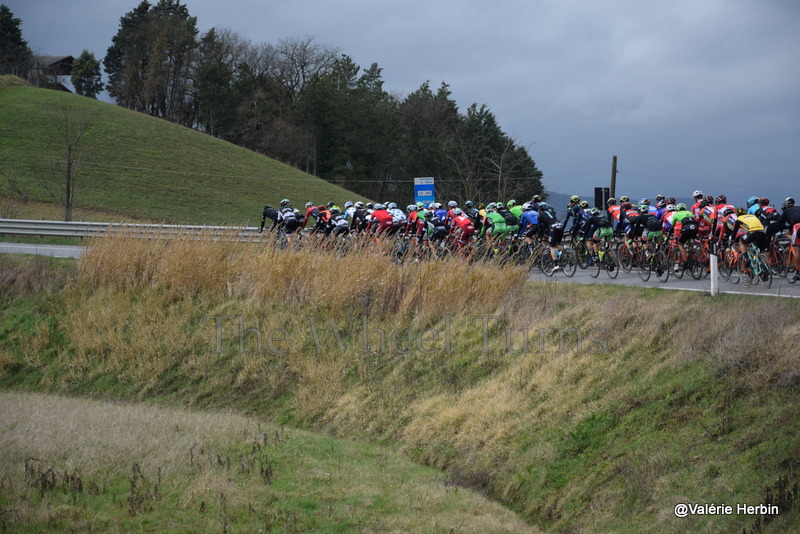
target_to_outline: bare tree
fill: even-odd
[[[82,139],[92,126],[92,120],[96,117],[97,111],[86,116],[78,117],[62,96],[58,109],[53,112],[52,121],[52,127],[63,144],[64,150],[64,158],[54,160],[48,172],[40,175],[40,181],[43,186],[54,199],[61,204],[64,210],[64,221],[71,221],[77,191],[79,184],[79,170],[81,162],[85,160],[80,152]]]

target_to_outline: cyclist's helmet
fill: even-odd
[[[676,204],[677,202],[675,198],[676,197],[669,197],[667,200],[668,204]]]
[[[658,209],[662,209],[666,207],[667,205],[667,203],[665,199],[660,199],[662,200],[658,200],[656,206]]]
[[[346,209],[350,209],[348,208],[353,207],[353,203],[352,201],[348,201],[344,204],[344,208]]]
[[[513,200],[509,200],[506,205],[509,209],[513,207],[517,204],[515,200],[511,199]]]
[[[457,207],[457,202],[452,200],[448,202],[448,207],[453,208]]]
[[[643,198],[639,200],[639,205],[643,205],[642,204],[649,206],[650,204],[650,200],[646,198]]]
[[[384,210],[387,208],[382,204],[376,204],[374,207],[375,210]]]
[[[541,202],[542,199],[540,195],[536,194],[535,196],[534,194],[531,200],[533,202]]]
[[[695,190],[693,194],[693,198],[698,199],[696,198],[701,197],[703,196],[703,192],[700,190]]]
[[[589,207],[589,205],[588,201],[584,200],[579,203],[579,206],[584,209]]]
[[[758,201],[758,197],[752,196],[747,200],[747,206],[749,207],[753,205]]]
[[[314,204],[312,201],[310,201],[305,204],[305,208],[309,208],[315,205]]]
[[[744,208],[740,207],[736,209],[736,214],[740,216],[743,215],[745,215],[747,212]]]
[[[339,208],[335,206],[330,209],[330,213],[333,215],[338,215],[342,213],[341,209],[339,209]]]
[[[632,205],[630,202],[626,201],[620,205],[620,209],[624,210],[628,210],[632,209]],[[625,198],[627,197],[622,197]]]
[[[581,201],[580,197],[576,195],[574,195],[570,197],[569,202],[573,204],[578,203]]]
[[[783,201],[784,206],[794,206],[795,204],[795,199],[792,197],[788,197]]]
[[[532,209],[532,205],[531,202],[525,202],[522,206],[524,211],[529,211]]]
[[[727,198],[726,196],[721,194],[722,195],[717,196],[716,199],[716,203],[719,204],[726,204],[727,202]]]
[[[495,211],[496,205],[495,207],[495,203],[491,202],[486,206],[485,210],[488,212],[491,211]]]
[[[687,210],[687,207],[685,203],[680,203],[675,206],[675,207],[677,211],[683,211]]]
[[[335,206],[335,202],[331,201],[327,204],[328,209],[329,208],[331,208]]]
[[[291,205],[290,204],[290,200],[288,199],[284,199],[280,201],[280,205],[283,207]]]
[[[709,198],[705,198],[701,200],[699,204],[701,208],[707,207],[710,203],[711,202],[707,199]]]
[[[392,202],[388,204],[387,209],[397,209],[397,204],[393,202]]]
[[[623,203],[629,202],[630,200],[628,196],[621,196],[620,198],[620,202]]]
[[[374,204],[372,203],[367,203],[366,206],[367,209],[374,209]]]
[[[355,208],[360,209],[364,208],[364,203],[360,201],[357,201],[354,205]]]
[[[667,204],[665,208],[665,211],[668,212],[676,211],[677,209],[675,205],[676,204],[669,203],[671,204]]]
[[[762,197],[758,199],[758,201],[759,205],[764,206],[770,205],[769,204],[769,199],[764,197]]]
[[[638,207],[638,212],[641,214],[647,213],[649,210],[649,205],[645,204],[640,204]]]
[[[550,207],[547,203],[541,202],[539,205],[539,210],[541,211],[545,211],[550,209]]]
[[[470,208],[473,207],[473,202],[468,200],[468,201],[465,202],[464,205],[466,208]]]
[[[463,211],[459,208],[455,208],[453,211],[454,216],[459,216],[463,214]]]
[[[600,211],[599,208],[595,207],[592,207],[590,211],[591,216],[595,216],[599,215]]]
[[[616,199],[612,197],[613,198],[609,198],[607,202],[608,205],[612,205],[615,204],[616,200]]]
[[[658,202],[664,200],[666,200],[665,196],[662,194],[660,194],[656,196],[656,201]]]
[[[417,208],[418,207],[414,204],[411,204],[407,206],[406,210],[409,212],[415,211]]]

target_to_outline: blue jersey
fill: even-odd
[[[523,212],[520,218],[519,229],[519,234],[521,235],[529,225],[538,225],[538,212],[531,210]]]
[[[434,211],[434,216],[438,217],[440,220],[445,221],[447,220],[447,210],[443,209],[437,209],[435,210]]]

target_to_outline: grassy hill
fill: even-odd
[[[17,78],[4,76],[0,78],[0,194],[9,195],[9,179],[16,182],[30,201],[53,202],[41,179],[63,172],[65,156],[65,111],[73,131],[81,121],[88,121],[91,125],[78,146],[80,184],[75,197],[79,217],[87,219],[140,219],[181,223],[212,224],[258,222],[264,203],[275,203],[287,196],[300,208],[309,200],[320,203],[363,199],[341,188],[253,152],[187,128],[99,101],[71,94],[26,86]],[[34,214],[59,210],[38,205]]]

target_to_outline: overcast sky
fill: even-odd
[[[617,195],[687,197],[697,188],[716,196],[722,192],[739,205],[750,195],[767,196],[778,206],[786,196],[800,197],[800,2],[793,0],[673,0],[669,2],[638,0],[410,0],[389,3],[375,0],[185,0],[202,33],[212,27],[228,27],[255,43],[275,43],[282,38],[312,36],[321,44],[337,47],[364,69],[376,62],[382,69],[385,89],[406,96],[428,79],[434,89],[447,81],[462,112],[472,103],[485,104],[495,114],[502,129],[527,148],[544,176],[546,188],[560,193],[589,195],[595,186],[609,185],[612,155],[618,155]],[[139,4],[138,0],[2,0],[22,22],[23,35],[37,54],[78,56],[85,47],[102,61],[123,15]]]

